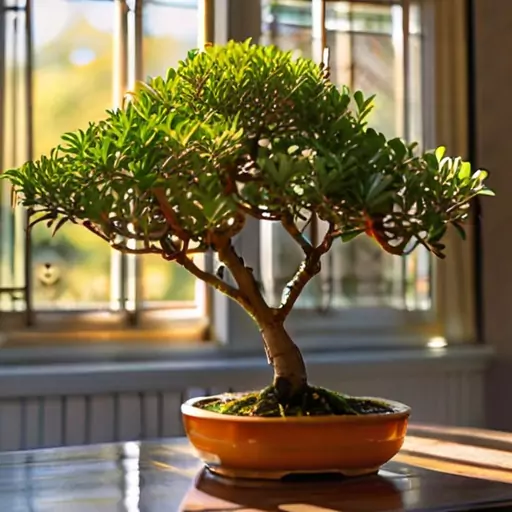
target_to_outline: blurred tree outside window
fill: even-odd
[[[105,116],[105,110],[112,107],[113,97],[115,5],[113,1],[83,0],[45,0],[32,2],[33,50],[33,156],[45,155],[57,144],[62,133],[80,128]],[[201,288],[189,274],[180,267],[150,255],[141,258],[139,276],[119,275],[111,261],[116,257],[105,243],[79,226],[67,225],[54,238],[45,225],[38,225],[32,230],[31,243],[32,305],[35,310],[99,310],[118,307],[113,299],[122,280],[141,279],[141,301],[144,308],[178,307],[192,307]],[[143,50],[144,76],[163,74],[197,44],[198,17],[196,0],[165,1],[147,0],[143,8]],[[25,39],[23,2],[12,1],[7,7],[19,7],[20,11],[7,9],[5,23],[5,53],[6,57],[3,167],[7,168],[25,161],[27,143],[24,68]],[[5,189],[2,194],[1,217],[0,287],[19,286],[23,279],[23,226],[10,213],[10,193]],[[0,297],[2,310],[23,309],[22,301],[5,294]]]

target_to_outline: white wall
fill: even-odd
[[[497,355],[488,379],[487,400],[488,425],[493,428],[512,430],[512,409],[509,404],[512,393],[512,210],[511,205],[512,183],[512,100],[512,60],[509,55],[512,44],[512,2],[500,0],[474,0],[475,48],[476,57],[474,64],[476,92],[476,142],[477,164],[491,171],[489,182],[498,195],[494,198],[482,199],[483,264],[484,341],[495,349]]]

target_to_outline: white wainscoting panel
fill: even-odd
[[[257,389],[267,384],[270,377],[269,369],[259,360],[241,359],[235,360],[202,362],[91,364],[0,369],[0,451],[59,446],[162,438],[184,435],[179,405],[188,398],[227,391]],[[483,397],[489,354],[473,351],[446,352],[444,357],[405,353],[387,353],[378,357],[337,355],[308,358],[311,382],[355,395],[388,397],[406,403],[413,408],[412,422],[479,427],[485,426]]]

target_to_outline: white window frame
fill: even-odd
[[[128,339],[148,339],[158,343],[189,344],[195,342],[201,343],[210,338],[210,323],[207,316],[208,308],[206,297],[201,296],[195,301],[198,307],[180,308],[178,303],[169,302],[164,308],[141,308],[140,278],[133,287],[126,280],[115,287],[110,300],[111,310],[67,310],[63,309],[37,310],[30,306],[24,311],[0,311],[0,334],[14,345],[38,345],[47,342],[63,344],[81,344],[85,341],[124,342]],[[142,56],[143,32],[141,11],[143,3],[137,0],[111,0],[114,20],[113,43],[113,65],[112,102],[114,107],[120,106],[126,92],[135,86],[135,82],[144,78]],[[111,270],[120,276],[129,271],[134,275],[138,275],[140,258],[112,251]],[[213,2],[209,0],[198,0],[199,18],[213,22],[209,11],[213,10]],[[199,39],[198,45],[204,44],[203,39],[213,37],[213,27],[204,23],[198,30]],[[24,270],[25,284],[25,303],[30,304],[30,290],[26,285],[30,281],[31,265],[29,256]],[[27,20],[30,16],[35,0],[25,1],[25,30],[29,33]],[[4,7],[11,7],[8,0],[0,0],[0,30],[4,30]],[[131,27],[132,33],[128,34],[128,3],[131,7],[133,23]],[[32,104],[31,87],[27,87],[27,103]],[[28,52],[25,56],[27,62],[33,58]],[[127,58],[131,49],[132,63]],[[28,150],[27,155],[30,160],[32,151]],[[1,41],[3,45],[5,37],[2,33]],[[201,293],[206,286],[201,283]],[[20,218],[26,212],[20,211]]]
[[[434,305],[430,311],[405,311],[388,308],[352,308],[341,311],[320,312],[312,310],[293,311],[288,323],[291,333],[305,351],[318,349],[361,348],[396,346],[426,346],[432,338],[445,338],[450,345],[475,341],[474,314],[472,235],[468,226],[468,241],[462,242],[449,233],[446,260],[435,264]],[[450,152],[465,155],[467,151],[467,76],[465,46],[465,0],[416,0],[421,5],[424,37],[423,62],[423,92],[426,144],[430,147],[442,144],[448,146]],[[119,319],[111,314],[107,323],[95,322],[100,330],[82,332],[82,340],[103,338],[106,344],[118,343],[126,351],[126,340],[131,339],[134,350],[147,339],[166,340],[171,337],[177,341],[172,345],[183,354],[190,349],[192,353],[216,352],[257,353],[261,352],[261,338],[251,319],[237,304],[215,291],[208,290],[212,308],[211,324],[207,330],[212,341],[207,345],[190,342],[179,343],[180,338],[186,339],[185,333],[190,325],[190,319],[176,319],[169,328],[153,323],[150,329],[118,329]],[[221,44],[230,39],[259,38],[261,26],[261,0],[204,0],[205,8],[213,13],[211,24],[205,29],[213,32],[215,42]],[[22,332],[11,339],[15,343],[44,346],[45,340],[54,341],[58,338],[63,346],[76,345],[76,327],[88,323],[88,312],[72,318],[55,312],[53,321],[30,333]],[[236,241],[236,246],[243,253],[247,263],[258,271],[261,248],[259,223],[251,219],[246,228]],[[145,346],[144,352],[161,353],[161,346]],[[389,4],[389,0],[365,0]],[[7,325],[3,314],[2,327]],[[59,332],[54,331],[59,324]]]

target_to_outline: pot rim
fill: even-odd
[[[411,412],[411,408],[403,403],[392,400],[376,397],[370,397],[364,396],[355,398],[374,400],[379,401],[395,409],[395,412],[389,413],[376,413],[357,415],[339,415],[305,416],[272,417],[250,416],[243,416],[229,415],[203,409],[197,407],[198,404],[205,401],[219,398],[226,395],[241,395],[246,393],[223,393],[214,395],[198,397],[189,399],[181,405],[181,411],[183,415],[188,416],[205,419],[214,419],[220,421],[224,421],[248,423],[343,423],[355,423],[387,421],[392,420],[405,419],[409,417]]]

